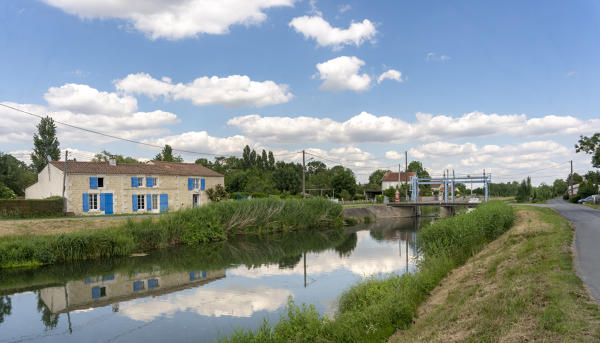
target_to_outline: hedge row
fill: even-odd
[[[0,200],[0,218],[23,218],[46,217],[59,216],[63,214],[63,199],[59,197],[54,197],[56,198],[37,200],[39,199],[32,199],[24,200],[20,199],[16,200],[5,200],[7,199]]]

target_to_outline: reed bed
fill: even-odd
[[[10,236],[0,238],[0,268],[43,265],[64,262],[118,256],[125,256],[135,252],[184,244],[195,245],[218,241],[223,241],[239,235],[252,235],[299,230],[331,228],[341,227],[343,222],[343,211],[341,206],[321,197],[309,199],[259,199],[213,203],[200,207],[170,213],[162,216],[157,221],[150,218],[140,221],[131,220],[120,226],[111,228],[43,236]]]

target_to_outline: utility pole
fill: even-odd
[[[405,149],[405,199],[408,200],[408,193],[407,180],[408,176],[407,163],[407,152]]]
[[[575,195],[573,193],[573,162],[571,159],[570,164],[571,170],[569,180],[570,190],[571,190],[570,194],[571,196]]]
[[[62,191],[63,205],[63,212],[66,216],[67,208],[67,202],[65,196],[66,186],[66,182],[68,155],[68,150],[65,150],[65,161],[63,173],[63,187]]]
[[[306,196],[305,181],[305,150],[302,151],[303,161],[302,178],[302,197],[304,197]]]

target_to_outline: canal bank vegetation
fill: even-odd
[[[499,239],[490,244],[480,253],[463,266],[450,274],[419,309],[417,321],[407,330],[398,332],[389,342],[550,342],[600,342],[600,313],[598,305],[592,299],[574,269],[572,250],[574,232],[568,221],[551,209],[543,208],[520,207],[517,212],[518,218],[513,228]]]
[[[422,229],[418,235],[419,248],[423,256],[415,273],[411,273],[380,278],[371,278],[359,283],[347,291],[340,297],[337,313],[332,317],[321,315],[310,305],[297,305],[291,300],[277,324],[271,325],[266,321],[255,331],[239,330],[222,342],[306,342],[310,341],[323,342],[381,342],[386,340],[398,329],[405,329],[409,327],[416,315],[418,307],[438,284],[452,269],[465,263],[467,259],[477,253],[487,244],[502,234],[512,226],[515,216],[513,208],[503,202],[495,201],[480,205],[476,210],[462,215],[437,221]]]
[[[131,253],[183,244],[196,245],[210,242],[227,240],[238,235],[254,235],[285,231],[332,228],[340,228],[343,223],[343,209],[340,205],[323,198],[299,199],[277,199],[267,198],[248,201],[234,201],[211,203],[205,206],[170,213],[157,218],[147,218],[140,221],[128,221],[123,225],[111,228],[41,236],[16,236],[0,237],[0,268],[27,266],[36,266],[61,262],[130,255]]]

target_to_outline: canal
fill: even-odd
[[[262,237],[251,237],[197,247],[184,247],[160,250],[144,256],[51,266],[28,270],[0,270],[0,342],[212,342],[238,328],[252,329],[258,327],[265,317],[276,323],[290,296],[297,304],[310,303],[321,313],[335,314],[337,299],[343,291],[364,278],[392,273],[404,273],[414,270],[416,257],[415,240],[418,227],[427,223],[427,219],[380,220],[373,224],[343,231],[300,232]]]

